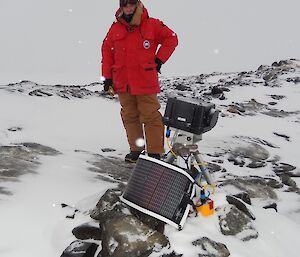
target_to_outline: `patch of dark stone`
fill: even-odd
[[[50,147],[39,144],[37,143],[27,142],[25,143],[19,144],[25,147],[31,152],[38,155],[51,156],[56,156],[62,153]]]
[[[269,116],[279,118],[284,118],[290,116],[298,115],[300,112],[298,111],[290,112],[282,110],[280,110],[272,108],[267,104],[263,104],[258,102],[254,99],[251,99],[250,101],[242,103],[235,103],[228,105],[227,110],[228,112],[236,114],[243,115],[253,116],[259,113]],[[275,102],[271,104],[269,102],[269,105],[276,105],[277,103]]]
[[[242,147],[239,147],[236,149],[241,150],[238,148],[243,148],[245,149],[241,152],[245,152],[251,155],[251,158],[249,159],[256,160],[265,160],[269,158],[269,152],[264,148],[261,146],[267,146],[273,148],[279,148],[279,147],[268,141],[263,139],[250,137],[246,136],[234,136],[233,138],[241,139],[241,140],[246,142],[248,143],[252,143],[251,145]],[[255,154],[254,149],[257,148],[258,148],[258,154]],[[246,157],[245,154],[244,157]]]
[[[12,193],[5,188],[4,187],[0,187],[0,194],[7,195],[12,195]],[[0,176],[0,180],[1,182],[1,178]]]
[[[286,98],[286,96],[280,95],[270,95],[271,98],[275,100],[280,100]]]
[[[227,235],[234,236],[239,239],[243,241],[249,241],[249,240],[258,238],[258,233],[251,221],[251,219],[243,212],[239,210],[236,206],[227,204],[216,209],[219,221],[219,226],[222,234]]]
[[[90,161],[88,161],[92,166],[93,167],[89,167],[89,170],[96,173],[99,177],[101,179],[105,181],[114,182],[127,182],[132,172],[132,170],[134,166],[134,164],[129,163],[125,163],[123,159],[112,157],[104,157],[100,155],[94,155],[94,159]]]
[[[270,204],[262,207],[265,209],[273,209],[277,212],[278,212],[277,205],[276,203],[272,203]]]
[[[273,188],[278,188],[278,186],[283,186],[281,183],[274,179],[275,180],[266,179],[258,177],[240,177],[238,178],[232,179],[228,179],[224,181],[219,184],[219,187],[233,186],[239,190],[245,192],[247,192],[250,198],[272,199],[277,199],[277,195]]]
[[[300,77],[293,77],[291,78],[287,78],[286,81],[289,82],[294,82],[292,83],[296,84],[300,83]]]
[[[268,104],[272,106],[277,105],[277,102],[268,102]]]
[[[267,164],[265,162],[269,157],[269,152],[262,146],[256,143],[250,143],[244,146],[239,146],[233,149],[230,153],[228,159],[229,162],[233,162],[233,164],[242,167],[245,165],[245,160],[250,160],[251,165],[249,163],[250,168],[256,168],[263,167]],[[259,141],[261,144],[266,143],[259,140],[261,139],[246,138],[247,140],[254,141]],[[241,137],[236,137],[237,138],[242,139],[246,139]]]
[[[245,161],[238,156],[231,156],[226,159],[230,162],[231,162],[235,165],[242,167],[245,165]]]
[[[106,97],[106,95],[101,93],[102,92],[88,90],[88,87],[93,86],[101,86],[101,83],[92,83],[88,85],[42,85],[29,81],[25,80],[20,82],[11,84],[1,88],[11,92],[16,92],[31,95],[29,96],[46,97],[58,96],[66,99],[70,99],[74,98],[85,99],[89,97],[94,96],[98,97],[101,96]]]
[[[242,192],[238,193],[233,195],[233,196],[238,198],[245,202],[246,203],[250,205],[252,204],[251,201],[251,199],[248,193],[246,192]]]
[[[276,175],[280,176],[282,175],[286,175],[290,177],[300,177],[300,170],[298,169],[294,166],[290,164],[286,163],[273,163],[273,170],[276,174]]]
[[[215,173],[213,172],[218,172],[222,170],[222,167],[219,165],[215,163],[208,163],[208,167],[207,167],[210,172]],[[220,162],[218,163],[224,163],[222,162],[224,161]]]
[[[164,223],[153,218],[147,215],[131,209],[121,202],[119,198],[123,191],[124,186],[120,185],[120,188],[110,189],[106,191],[90,214],[91,218],[99,221],[99,225],[102,241],[102,249],[101,256],[147,256],[153,252],[160,252],[165,247],[169,246],[169,241],[163,234]]]
[[[251,163],[247,165],[247,167],[252,168],[259,168],[264,167],[268,164],[266,162],[258,161],[255,161],[251,162]]]
[[[286,141],[290,141],[290,136],[289,136],[275,132],[273,132],[273,134],[279,137],[281,137],[285,139]]]
[[[67,204],[63,203],[61,203],[61,207],[64,208],[68,209],[69,213],[70,214],[66,215],[66,218],[69,219],[74,219],[77,212],[78,214],[79,210]]]
[[[289,116],[298,115],[300,112],[298,111],[291,112],[287,112],[283,110],[272,109],[268,108],[268,110],[260,112],[265,115],[277,118],[284,118]]]
[[[109,148],[102,148],[101,151],[104,152],[113,152],[117,150],[110,148]]]
[[[18,177],[25,174],[32,174],[36,173],[36,169],[40,163],[39,158],[40,155],[47,155],[54,156],[59,154],[59,152],[52,148],[35,143],[27,142],[28,143],[23,143],[15,145],[0,146],[0,180],[5,181],[18,181]],[[0,192],[1,193],[9,194],[8,190],[2,189]]]
[[[233,195],[227,195],[226,198],[227,202],[230,204],[234,205],[236,207],[241,211],[247,215],[250,219],[255,220],[256,218],[253,213],[249,210],[244,201],[243,202],[240,198]]]
[[[100,240],[102,239],[101,234],[101,232],[98,226],[93,225],[95,224],[85,223],[81,225],[76,227],[72,230],[72,234],[78,239],[83,240],[93,239],[94,240]]]
[[[94,243],[86,242],[78,240],[77,240],[73,242],[65,249],[60,257],[94,257],[98,247],[98,245]]]
[[[214,241],[206,237],[202,237],[202,238],[196,240],[192,242],[192,245],[199,248],[201,253],[198,254],[199,257],[227,257],[231,254],[230,253],[228,249],[224,244],[217,242]]]
[[[8,129],[8,131],[13,132],[21,131],[23,129],[20,127],[12,127]]]
[[[164,223],[148,215],[131,208],[121,202],[119,198],[122,194],[125,186],[119,183],[119,187],[107,190],[105,194],[101,197],[96,206],[90,213],[90,217],[99,222],[98,228],[92,224],[86,223],[73,229],[73,233],[77,239],[86,240],[92,239],[97,240],[101,240],[101,251],[98,256],[112,256],[116,257],[135,256],[141,256],[145,257],[151,255],[154,251],[156,256],[165,257],[178,257],[184,255],[174,252],[167,238],[164,234]],[[193,247],[199,248],[199,256],[208,256],[212,257],[229,256],[229,252],[227,248],[224,244],[216,242],[206,237],[196,240],[192,243]],[[72,257],[78,256],[74,253]],[[165,253],[158,254],[162,251]]]

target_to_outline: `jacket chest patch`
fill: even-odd
[[[148,40],[144,40],[143,45],[143,46],[145,49],[149,49],[150,47],[150,42]]]

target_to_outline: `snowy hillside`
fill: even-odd
[[[168,238],[171,248],[167,250],[186,257],[203,256],[208,253],[213,254],[214,249],[204,249],[191,243],[203,237],[226,245],[231,257],[283,257],[288,256],[297,257],[300,240],[300,162],[298,149],[300,144],[300,106],[299,101],[300,87],[300,60],[288,60],[261,66],[253,71],[229,73],[216,73],[182,77],[161,77],[162,91],[160,97],[163,112],[167,96],[182,96],[208,100],[216,104],[221,113],[216,127],[204,135],[199,147],[204,159],[209,163],[209,167],[218,186],[216,192],[212,197],[219,210],[215,215],[206,218],[201,216],[188,218],[182,232],[166,224],[164,234]],[[90,212],[108,188],[116,188],[119,183],[127,181],[133,165],[124,164],[123,159],[128,150],[126,139],[119,115],[120,108],[117,99],[101,95],[102,85],[97,83],[75,86],[47,86],[28,81],[18,83],[0,85],[0,257],[47,257],[60,256],[67,246],[76,239],[72,232],[73,228],[86,222],[97,227],[97,222],[90,217]],[[251,229],[243,231],[235,236],[221,233],[219,217],[228,213],[226,195],[247,192],[253,205],[247,205],[257,219],[251,221]],[[87,240],[100,246],[102,240]],[[98,247],[95,257],[101,251]],[[151,256],[161,256],[159,252]]]
[[[300,58],[300,36],[298,32],[300,21],[299,10],[300,4],[299,0],[253,0],[249,1],[229,0],[200,1],[196,0],[183,1],[165,0],[142,0],[152,16],[161,19],[177,33],[179,38],[179,46],[167,65],[163,66],[163,73],[168,76],[178,75],[192,75],[200,73],[245,71],[255,69],[261,64],[269,64],[275,60],[294,58]],[[0,84],[13,83],[22,80],[29,80],[44,84],[83,84],[100,80],[100,46],[110,25],[114,20],[114,15],[118,5],[118,0],[10,0],[0,0],[0,34],[1,38],[0,49]]]

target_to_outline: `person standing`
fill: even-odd
[[[101,50],[102,54],[102,77],[104,77],[104,91],[109,92],[113,89],[114,93],[118,94],[119,99],[121,106],[121,116],[128,140],[130,151],[125,157],[125,162],[136,162],[141,152],[145,149],[150,157],[159,159],[164,152],[164,126],[162,121],[162,117],[159,111],[160,106],[157,95],[160,91],[158,76],[162,66],[171,56],[178,44],[178,39],[176,34],[161,21],[157,19],[149,17],[147,10],[139,0],[120,0],[120,6],[115,15],[116,20],[111,26],[102,44]],[[146,143],[146,149],[144,145],[138,142],[143,141],[144,139]]]

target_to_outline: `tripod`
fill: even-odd
[[[199,135],[184,131],[179,129],[175,129],[174,135],[169,143],[170,150],[166,156],[165,162],[172,164],[175,162],[176,165],[182,168],[187,168],[187,171],[197,182],[199,175],[201,179],[202,175],[203,175],[206,181],[210,185],[214,185],[214,182],[207,168],[207,164],[204,161],[198,149],[197,143],[202,140],[202,134]],[[168,141],[171,135],[171,131],[170,128],[167,128],[166,137]],[[200,170],[195,167],[198,166]]]

